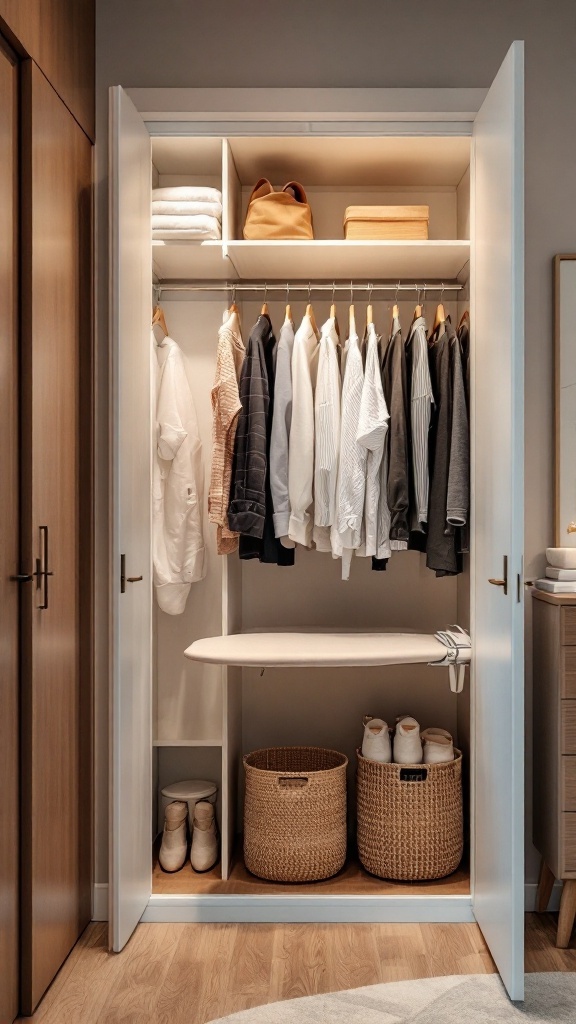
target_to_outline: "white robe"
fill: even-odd
[[[158,604],[163,611],[174,615],[183,613],[191,584],[205,577],[205,551],[202,520],[203,492],[203,473],[201,443],[194,404],[186,375],[182,353],[176,342],[167,336],[159,346],[153,338],[157,364],[156,391],[156,417],[153,460],[153,556],[154,582]]]

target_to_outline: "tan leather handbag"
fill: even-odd
[[[282,191],[276,192],[268,180],[263,178],[256,183],[249,201],[243,233],[246,240],[298,240],[313,239],[312,215],[303,186],[296,182],[290,182],[285,185]]]

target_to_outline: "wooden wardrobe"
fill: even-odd
[[[0,5],[0,27],[11,43],[0,37],[0,273],[2,296],[0,327],[0,398],[8,437],[0,455],[2,490],[0,510],[0,763],[3,791],[0,807],[0,1024],[11,1024],[17,1015],[32,1013],[91,917],[91,606],[92,550],[91,474],[92,464],[92,140],[69,108],[75,106],[69,82],[51,82],[55,51],[63,42],[63,9],[43,17],[42,47],[31,30],[36,12],[28,5],[24,22],[12,5]],[[92,5],[83,4],[84,19]]]

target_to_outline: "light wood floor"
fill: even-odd
[[[170,873],[163,872],[158,863],[157,856],[160,840],[154,846],[152,891],[156,894],[196,894],[200,893],[219,894],[292,894],[296,893],[368,895],[466,895],[470,893],[470,873],[466,864],[446,878],[424,882],[401,883],[383,880],[371,875],[362,868],[356,855],[350,854],[342,871],[332,878],[319,882],[300,884],[286,884],[263,881],[250,874],[244,866],[241,847],[236,852],[229,880],[222,881],[219,863],[209,872],[199,873],[193,872],[188,858],[181,871]]]
[[[91,924],[62,969],[30,1024],[201,1024],[227,1014],[273,1001],[390,981],[442,975],[494,972],[495,968],[476,924],[305,925],[161,924],[140,925],[121,955],[106,952],[106,924]],[[568,951],[554,948],[556,916],[528,914],[526,920],[526,967],[528,971],[576,971],[576,932]]]

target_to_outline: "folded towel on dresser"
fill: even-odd
[[[220,220],[222,213],[222,206],[220,202],[197,201],[180,201],[156,200],[152,202],[152,215],[185,216],[204,215],[213,216]]]
[[[197,214],[193,217],[168,217],[153,215],[152,220],[152,230],[172,231],[197,230],[207,232],[216,231],[214,238],[220,238],[220,221],[215,217],[208,217],[204,214]]]
[[[174,201],[213,202],[220,203],[222,198],[221,193],[218,189],[207,186],[174,186],[157,188],[152,190],[152,200],[157,201],[161,200],[168,201]]]

